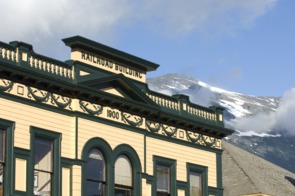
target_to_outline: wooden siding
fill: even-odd
[[[154,155],[162,157],[167,158],[173,159],[177,161],[177,165],[176,169],[177,175],[177,180],[183,181],[187,182],[187,172],[186,163],[191,163],[208,167],[208,185],[216,188],[216,179],[217,181],[216,174],[216,154],[214,153],[177,144],[168,142],[162,140],[151,138],[147,138],[147,147],[146,145],[147,153],[147,172],[149,175],[153,175],[153,157]]]
[[[14,146],[25,149],[30,149],[30,126],[33,126],[44,129],[57,132],[62,133],[61,152],[62,157],[70,158],[74,158],[75,138],[75,134],[71,125],[73,121],[71,117],[53,112],[49,110],[42,109],[17,102],[12,101],[5,99],[0,98],[0,111],[1,109],[0,118],[13,121],[15,122],[14,142]]]

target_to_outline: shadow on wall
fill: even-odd
[[[288,176],[285,176],[285,180],[286,178],[295,188],[295,179],[292,178]]]

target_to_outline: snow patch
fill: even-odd
[[[241,131],[236,131],[236,135],[239,136],[252,137],[250,136],[265,137],[281,137],[281,135],[280,134],[276,134],[262,133],[258,133],[254,131],[247,131],[239,132]],[[256,143],[255,145],[257,145]]]
[[[234,115],[234,116],[238,118],[243,117],[247,115],[251,114],[251,112],[247,110],[242,107],[241,102],[235,103],[237,102],[226,101],[228,100],[221,99],[220,101],[220,105],[223,107],[228,108],[229,112]]]

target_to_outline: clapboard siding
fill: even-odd
[[[44,129],[61,133],[62,134],[61,151],[61,156],[69,158],[74,158],[75,134],[71,125],[73,121],[71,119],[72,117],[64,115],[47,110],[42,109],[35,107],[12,101],[1,98],[0,111],[1,109],[0,118],[1,118],[13,121],[15,122],[14,142],[14,146],[19,148],[30,149],[30,126],[33,126]]]
[[[85,144],[88,140],[94,137],[99,137],[103,139],[108,142],[112,149],[114,149],[119,145],[123,144],[127,144],[131,146],[137,153],[140,159],[142,167],[143,167],[144,155],[144,135],[142,134],[130,131],[116,127],[108,125],[103,124],[98,122],[95,122],[84,119],[79,119],[79,124],[78,147],[78,156],[80,159],[82,151]]]
[[[198,149],[177,144],[157,139],[151,138],[147,138],[147,158],[146,156],[147,162],[147,173],[153,176],[153,157],[154,155],[162,157],[176,160],[177,164],[177,180],[183,181],[187,181],[187,171],[186,164],[191,163],[208,167],[208,178],[209,186],[216,187],[216,154],[214,153]]]

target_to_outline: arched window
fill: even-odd
[[[105,177],[106,179],[105,170],[105,161],[103,155],[99,149],[95,148],[89,151],[87,159],[86,174],[86,195],[89,196],[93,196],[93,195],[97,196],[101,196],[105,195],[105,186],[106,182]]]
[[[132,166],[128,157],[124,155],[120,155],[117,159],[115,163],[115,196],[130,196],[132,195],[133,183],[132,184],[133,179],[132,178],[133,174],[132,170]]]

